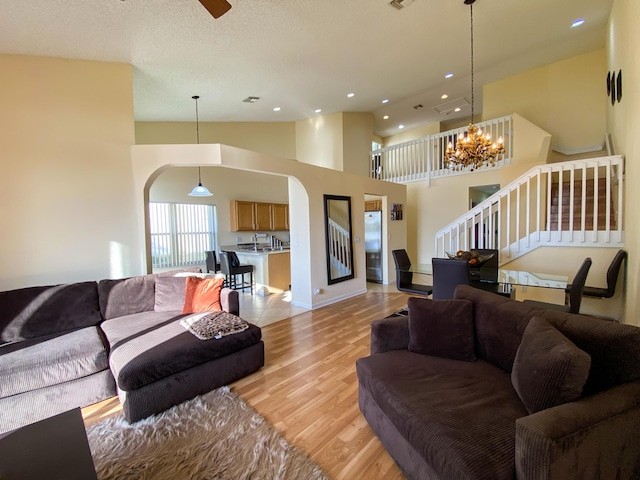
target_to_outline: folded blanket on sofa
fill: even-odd
[[[228,335],[241,332],[249,328],[248,323],[240,317],[226,312],[223,311],[219,312],[209,312],[193,314],[181,320],[180,324],[196,337],[202,340],[206,340],[214,338],[218,339]]]

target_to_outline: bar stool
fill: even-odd
[[[221,252],[221,262],[220,264],[222,273],[225,275],[225,282],[228,287],[236,290],[240,290],[244,291],[245,288],[250,288],[251,295],[253,292],[253,276],[254,266],[247,264],[240,264],[239,260],[235,252]],[[250,278],[248,284],[245,280],[244,274],[249,274]],[[237,283],[237,275],[241,275],[241,280],[240,284]]]

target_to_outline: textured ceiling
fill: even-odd
[[[461,0],[417,0],[399,11],[384,0],[229,0],[233,8],[220,19],[213,19],[197,0],[0,0],[0,52],[129,63],[134,66],[134,108],[136,121],[194,121],[195,111],[191,96],[200,94],[199,109],[201,121],[239,122],[296,121],[317,116],[314,110],[321,107],[322,115],[338,112],[374,112],[376,133],[385,136],[396,132],[401,122],[409,129],[426,123],[470,116],[469,105],[458,114],[442,115],[432,108],[444,102],[439,97],[447,92],[449,100],[463,98],[470,100],[469,9]],[[604,46],[606,26],[612,0],[478,0],[474,5],[476,112],[481,110],[481,84]],[[569,29],[571,22],[581,16],[586,22],[580,28]],[[242,103],[247,96],[261,97],[257,104]],[[443,79],[446,72],[455,72],[453,79]]]

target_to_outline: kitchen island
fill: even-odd
[[[254,246],[248,247],[240,247],[236,245],[219,247],[221,251],[235,252],[240,260],[241,264],[249,264],[254,266],[254,278],[256,294],[263,296],[284,291],[289,290],[291,281],[290,262],[290,252],[288,248],[273,248],[269,246],[258,244],[255,249]]]

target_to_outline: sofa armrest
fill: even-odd
[[[382,353],[393,350],[407,349],[409,344],[409,337],[408,316],[395,316],[373,321],[371,325],[371,341],[370,354]]]
[[[602,479],[609,478],[619,480],[637,478],[640,473],[640,390],[640,380],[614,387],[606,391],[572,402],[535,413],[516,421],[516,465],[517,479],[556,480],[598,478]]]
[[[239,316],[239,295],[237,291],[230,288],[224,287],[221,291],[220,298],[222,309],[225,311]]]

